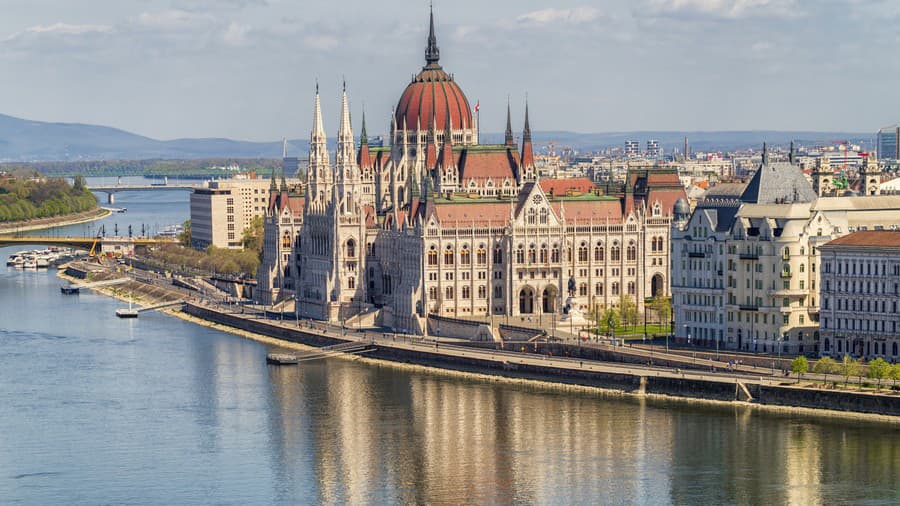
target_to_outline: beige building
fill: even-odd
[[[192,246],[199,249],[204,249],[211,245],[221,248],[240,248],[243,231],[255,216],[264,217],[268,206],[270,179],[236,178],[232,179],[207,182],[204,188],[195,189],[190,197],[190,207]]]
[[[847,354],[869,360],[880,357],[895,363],[900,357],[898,350],[900,343],[900,315],[898,305],[900,301],[900,231],[870,231],[856,232],[831,241],[820,248],[822,268],[822,278],[820,331],[823,342],[820,354],[839,358]]]
[[[676,338],[710,346],[761,352],[820,353],[819,306],[820,247],[831,240],[857,230],[889,229],[900,225],[900,195],[850,195],[831,197],[817,195],[799,167],[788,162],[769,162],[764,155],[763,162],[739,196],[731,187],[719,194],[714,186],[688,218],[677,219],[673,233],[672,288]],[[873,172],[860,185],[877,184],[878,174]]]

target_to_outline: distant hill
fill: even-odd
[[[0,161],[55,161],[232,158],[280,158],[282,151],[281,141],[255,142],[215,138],[158,140],[110,127],[73,123],[54,123],[27,120],[0,114]],[[680,149],[686,135],[693,150],[734,150],[761,146],[764,141],[772,145],[785,145],[794,139],[802,145],[825,144],[832,140],[845,139],[871,147],[874,134],[827,132],[737,131],[715,132],[685,132],[663,131],[594,133],[579,133],[563,131],[534,132],[535,143],[555,142],[561,146],[571,146],[582,152],[624,145],[625,140],[639,140],[642,150],[648,139],[657,139],[665,151],[670,153],[674,147]],[[290,140],[291,153],[308,152],[308,140]],[[484,143],[499,143],[503,141],[503,133],[485,133],[481,136]]]

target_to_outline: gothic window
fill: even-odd
[[[291,246],[291,240],[290,236],[288,232],[285,232],[282,238],[282,248],[285,249],[289,249]]]
[[[578,262],[588,262],[588,248],[586,243],[582,242],[579,247],[578,252]]]
[[[450,245],[448,245],[446,250],[444,252],[444,264],[447,265],[453,265],[454,263],[454,253]]]
[[[503,287],[500,285],[498,285],[494,287],[494,293],[493,297],[496,299],[502,298],[503,296]]]
[[[536,213],[534,209],[529,209],[527,212],[527,223],[530,225],[534,225],[536,222]]]
[[[586,283],[582,283],[579,287],[579,296],[587,296],[588,288]]]
[[[356,249],[356,245],[354,240],[353,239],[349,239],[346,244],[346,254],[348,258],[355,258]]]
[[[502,250],[499,245],[494,248],[493,255],[493,263],[496,264],[501,264],[503,263],[502,254]]]
[[[653,206],[652,211],[652,215],[656,217],[661,216],[661,206],[658,201]]]
[[[432,300],[437,300],[438,298],[438,288],[434,286],[433,286],[429,288],[429,299]]]
[[[614,297],[619,295],[619,283],[617,282],[613,282],[612,285],[611,289],[611,293]]]
[[[559,249],[558,245],[554,244],[551,251],[551,262],[558,263],[560,260]]]
[[[594,254],[594,260],[600,262],[604,261],[605,257],[605,251],[603,246],[602,243],[597,243],[599,244],[595,247]]]
[[[467,245],[464,245],[460,253],[460,265],[469,265],[471,262],[471,255]]]
[[[427,262],[429,266],[434,266],[438,265],[438,254],[433,244],[427,254]]]
[[[450,286],[447,286],[445,290],[445,299],[448,300],[453,300],[454,298],[454,287]]]
[[[535,246],[536,245],[532,244],[529,246],[528,255],[528,262],[531,263],[536,263],[536,251]]]
[[[548,254],[547,246],[546,244],[542,244],[540,250],[540,262],[543,263],[547,263],[548,259],[548,257],[547,252]]]
[[[612,261],[616,262],[620,261],[621,257],[621,253],[619,245],[614,243],[611,247],[610,250],[610,256]]]
[[[481,284],[478,288],[478,297],[481,298],[485,298],[486,296],[486,286]]]
[[[517,248],[516,253],[516,262],[522,264],[520,263],[524,263],[525,259],[524,254],[524,245],[520,244]]]
[[[355,287],[355,277],[351,277],[348,277],[348,288],[350,289],[354,289]]]
[[[629,295],[635,295],[635,283],[633,282],[628,282],[627,286],[627,290]]]
[[[482,246],[477,250],[476,254],[477,258],[477,262],[480,266],[486,264],[486,251]]]
[[[549,210],[546,208],[542,208],[540,211],[540,216],[539,220],[540,224],[544,225],[548,224]]]
[[[805,272],[805,264],[800,264],[799,268],[799,272],[801,273]]]
[[[463,286],[461,290],[461,297],[464,299],[470,299],[471,293],[470,287],[468,286]]]
[[[635,261],[636,259],[636,246],[634,241],[631,241],[628,246],[626,251],[627,261]]]
[[[595,286],[595,295],[602,296],[604,293],[604,287],[602,283],[597,283]]]

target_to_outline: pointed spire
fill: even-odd
[[[762,148],[762,152],[761,163],[763,164],[767,164],[768,162],[768,158],[767,145],[765,141],[764,142]]]
[[[357,163],[360,168],[368,168],[372,167],[369,151],[368,140],[366,129],[365,112],[363,109],[359,153]]]
[[[444,130],[444,136],[442,150],[439,162],[439,167],[444,168],[450,168],[453,164],[452,139],[452,125],[449,105],[448,103],[446,113],[446,118]]]
[[[421,193],[421,190],[417,175],[417,171],[413,170],[411,173],[411,180],[409,184],[411,192],[411,198],[419,197]]]
[[[313,129],[312,128],[313,138],[320,136],[324,139],[325,138],[325,134],[322,117],[319,93],[319,86],[317,80],[316,84],[316,88],[314,108]]]
[[[436,41],[434,26],[433,6],[430,6],[430,21],[429,34],[425,54],[427,66],[432,67],[439,67],[438,63],[439,59],[439,50]]]
[[[433,179],[430,173],[426,172],[424,176],[425,180],[425,197],[427,202],[433,200],[433,195],[434,191],[433,186]]]
[[[528,103],[526,97],[525,112],[525,119],[523,135],[523,142],[532,142],[531,133],[529,118],[529,112]]]
[[[363,108],[362,116],[362,120],[360,140],[360,145],[367,145],[368,141],[366,129],[365,111]]]
[[[352,135],[352,131],[350,123],[350,118],[348,101],[346,89],[346,82],[344,82],[343,87],[342,96],[341,117],[339,130],[338,134],[339,140],[346,140],[347,135]]]
[[[524,172],[534,168],[535,164],[532,143],[531,131],[530,128],[528,103],[526,98],[525,113],[525,121],[523,135],[520,172]],[[519,177],[520,183],[526,174],[520,173]]]
[[[507,111],[507,121],[505,135],[505,143],[508,147],[514,145],[514,141],[511,123],[511,112],[509,100],[508,96]]]

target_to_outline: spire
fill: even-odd
[[[794,142],[792,139],[790,143],[789,158],[789,162],[793,165],[796,161],[796,155]]]
[[[505,136],[505,143],[508,147],[514,145],[514,140],[512,131],[511,120],[511,115],[509,99],[508,97],[507,112],[507,120]]]
[[[363,109],[359,153],[357,163],[360,168],[369,168],[372,166],[369,152],[368,139],[366,130],[365,113]]]
[[[534,159],[530,126],[528,104],[526,98],[525,115],[525,120],[522,146],[520,174],[519,178],[521,183],[524,176],[533,169],[535,164]]]
[[[411,180],[409,184],[410,189],[411,193],[411,197],[414,198],[419,197],[421,193],[421,190],[417,175],[417,171],[413,170],[410,175]]]
[[[436,166],[437,157],[436,121],[435,112],[433,111],[430,121],[426,138],[425,165],[426,169],[431,169]],[[431,104],[437,104],[433,100]]]
[[[312,134],[314,139],[320,136],[323,140],[325,137],[325,133],[323,125],[320,102],[318,81],[316,84],[316,88],[314,108],[314,113]]]
[[[432,67],[439,67],[438,63],[439,59],[439,49],[437,45],[434,27],[433,6],[430,6],[430,22],[429,33],[425,55],[427,66]]]
[[[762,148],[762,153],[761,162],[762,164],[766,164],[768,163],[768,159],[767,146],[766,142],[764,141]]]
[[[270,190],[273,191],[277,190],[276,179],[276,171],[274,167],[273,167],[271,172],[270,181]]]
[[[527,99],[526,97],[525,112],[525,119],[523,135],[523,142],[528,142],[529,144],[532,140],[531,136],[531,132],[529,118],[529,112]]]
[[[280,188],[282,192],[287,192],[288,188],[287,187],[285,172],[284,168],[282,168],[281,179],[281,188]]]
[[[449,105],[447,105],[446,118],[444,130],[444,136],[442,150],[439,162],[439,167],[444,168],[450,168],[453,164],[452,141],[452,126]]]
[[[365,116],[365,112],[363,109],[362,116],[362,123],[361,128],[360,143],[361,145],[366,144],[367,146],[368,142],[366,128]]]
[[[344,81],[342,95],[342,103],[340,125],[338,135],[339,142],[346,139],[347,136],[352,134],[351,128],[348,102],[346,88],[346,83]]]

